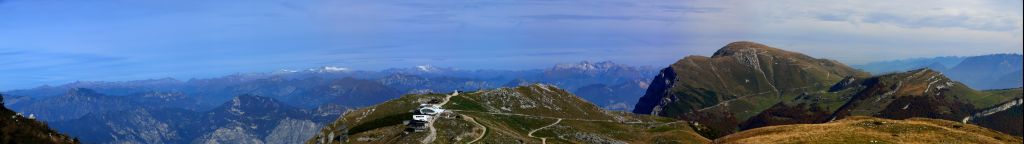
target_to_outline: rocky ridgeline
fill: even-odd
[[[665,68],[653,81],[633,112],[669,117],[698,122],[709,128],[701,133],[710,138],[717,138],[737,131],[775,125],[821,123],[842,119],[851,116],[868,116],[898,119],[918,117],[960,121],[964,118],[1000,103],[1004,103],[1020,97],[1020,89],[977,91],[948,78],[939,71],[923,69],[873,76],[832,60],[818,59],[801,54],[750,42],[736,42],[723,47],[711,57],[689,56]],[[1001,119],[981,122],[977,124],[1008,133],[1016,133],[1020,130],[1001,130],[998,125],[1019,125],[1024,122]]]

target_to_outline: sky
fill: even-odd
[[[119,81],[170,77],[181,79],[213,77],[242,72],[267,72],[280,69],[299,69],[322,66],[336,66],[359,70],[375,70],[423,65],[469,69],[533,69],[549,67],[557,63],[609,60],[630,65],[662,67],[688,55],[709,55],[731,41],[753,41],[822,58],[835,59],[852,65],[876,61],[937,56],[968,56],[998,53],[1022,53],[1022,0],[917,0],[895,1],[775,0],[771,1],[749,0],[523,0],[509,1],[455,0],[417,1],[385,0],[362,1],[346,0],[0,0],[0,90],[30,88],[46,84],[55,85],[77,81]]]

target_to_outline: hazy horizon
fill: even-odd
[[[121,81],[170,77],[179,79],[215,77],[237,73],[267,72],[279,69],[300,69],[322,66],[337,66],[360,70],[376,70],[427,65],[465,69],[495,69],[514,70],[546,68],[558,63],[607,60],[626,65],[663,67],[689,55],[710,56],[715,50],[732,41],[752,41],[820,58],[834,59],[852,65],[878,61],[945,56],[971,56],[1002,53],[1022,54],[1022,1],[920,1],[878,2],[856,1],[698,1],[678,0],[634,1],[438,1],[434,2],[318,0],[284,1],[273,0],[243,1],[162,0],[154,1],[58,1],[0,0],[0,56],[5,57],[0,68],[0,90],[30,88],[46,84],[55,85],[81,80],[92,81]]]

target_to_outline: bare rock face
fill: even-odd
[[[668,104],[662,102],[670,102],[675,100],[670,99],[676,97],[665,97],[669,91],[674,85],[676,75],[674,70],[670,67],[662,70],[660,74],[657,75],[648,88],[644,96],[640,98],[633,111],[634,113],[645,114],[658,115],[664,105]]]
[[[229,127],[221,128],[217,129],[213,132],[196,139],[193,143],[240,143],[259,144],[263,144],[264,142],[256,136],[251,134],[247,129],[239,126],[234,127]]]
[[[264,138],[265,142],[273,144],[298,143],[304,142],[309,138],[314,136],[320,129],[321,125],[309,120],[287,119],[282,119],[279,123],[271,132],[269,135]]]
[[[995,130],[1017,136],[1024,136],[1024,99],[1018,98],[1018,99],[995,106],[984,110],[964,119],[965,122],[975,124]]]
[[[182,138],[177,131],[167,124],[154,118],[149,112],[143,109],[135,109],[124,112],[137,117],[120,119],[119,121],[114,121],[120,124],[107,123],[107,126],[114,132],[110,134],[118,137],[116,141],[111,143],[165,143],[174,142],[170,140]],[[136,129],[140,127],[144,127],[148,129]]]

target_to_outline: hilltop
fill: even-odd
[[[377,105],[347,112],[337,121],[328,125],[317,135],[306,143],[492,143],[677,143],[706,143],[710,141],[697,134],[689,122],[617,112],[606,111],[567,92],[551,85],[535,84],[526,86],[450,94],[419,94],[409,95]],[[426,103],[438,100],[449,113],[441,114],[433,124],[434,129],[418,132],[408,132],[404,130],[409,127],[402,122],[410,120],[414,109],[422,103]]]
[[[754,42],[734,42],[723,47],[710,57],[698,56],[688,56],[665,68],[655,77],[644,96],[640,99],[633,112],[689,120],[709,125],[715,131],[708,133],[714,135],[725,135],[735,130],[739,123],[780,102],[791,99],[805,92],[827,90],[831,85],[845,77],[868,77],[867,73],[861,72],[833,60],[815,58],[798,53],[783,50]]]

